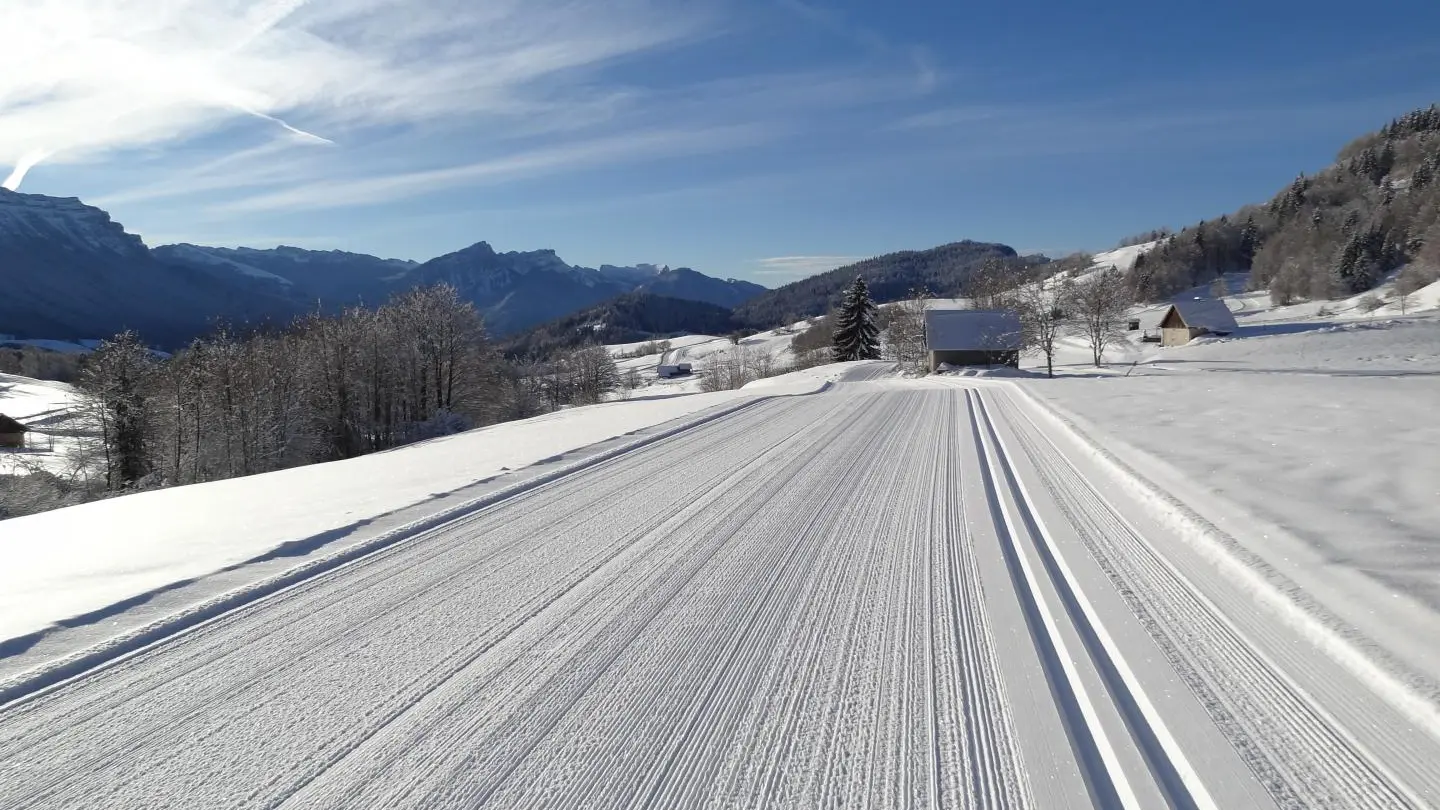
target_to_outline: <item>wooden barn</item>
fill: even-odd
[[[1239,326],[1223,300],[1208,298],[1193,298],[1175,301],[1161,318],[1160,325],[1162,346],[1181,346],[1198,337],[1209,334],[1224,336],[1233,333]]]
[[[0,413],[0,448],[23,448],[25,444],[25,434],[29,431],[27,427],[14,419]]]
[[[925,333],[930,371],[934,372],[943,364],[955,366],[980,365],[1006,365],[1018,368],[1023,342],[1021,323],[1018,313],[1006,310],[988,310],[935,308],[925,311]]]

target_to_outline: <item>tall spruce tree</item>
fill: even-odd
[[[880,359],[879,332],[877,321],[877,308],[870,298],[868,289],[863,279],[858,276],[847,291],[844,300],[836,317],[836,323],[833,334],[832,357],[837,362]]]
[[[1252,216],[1248,217],[1242,230],[1240,238],[1240,251],[1244,268],[1248,270],[1251,266],[1260,241],[1258,229]]]

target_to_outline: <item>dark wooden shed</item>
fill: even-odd
[[[0,448],[23,448],[25,444],[25,435],[30,429],[11,417],[0,413]]]
[[[933,308],[925,311],[925,329],[930,371],[937,371],[943,365],[957,366],[976,365],[1005,365],[1017,367],[1023,344],[1021,323],[1018,313],[1005,310],[980,310]]]

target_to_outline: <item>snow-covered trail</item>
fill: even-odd
[[[0,808],[878,807],[905,808],[1392,808],[1440,806],[1440,743],[1338,667],[1238,598],[1227,604],[1224,579],[1202,580],[1077,467],[1006,388],[862,382],[810,397],[771,400],[523,494],[315,578],[0,711]]]

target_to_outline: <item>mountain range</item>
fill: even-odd
[[[377,305],[398,291],[440,282],[452,284],[481,311],[492,334],[507,335],[629,293],[639,292],[733,309],[766,289],[747,281],[714,278],[690,269],[644,264],[631,267],[604,265],[597,269],[568,265],[552,250],[499,253],[484,241],[422,263],[339,251],[320,251],[284,246],[269,249],[208,247],[186,243],[149,248],[102,210],[73,199],[0,190],[0,333],[21,337],[94,338],[133,328],[155,345],[176,346],[208,330],[218,320],[241,323],[284,322],[308,311],[333,312],[351,305]]]

